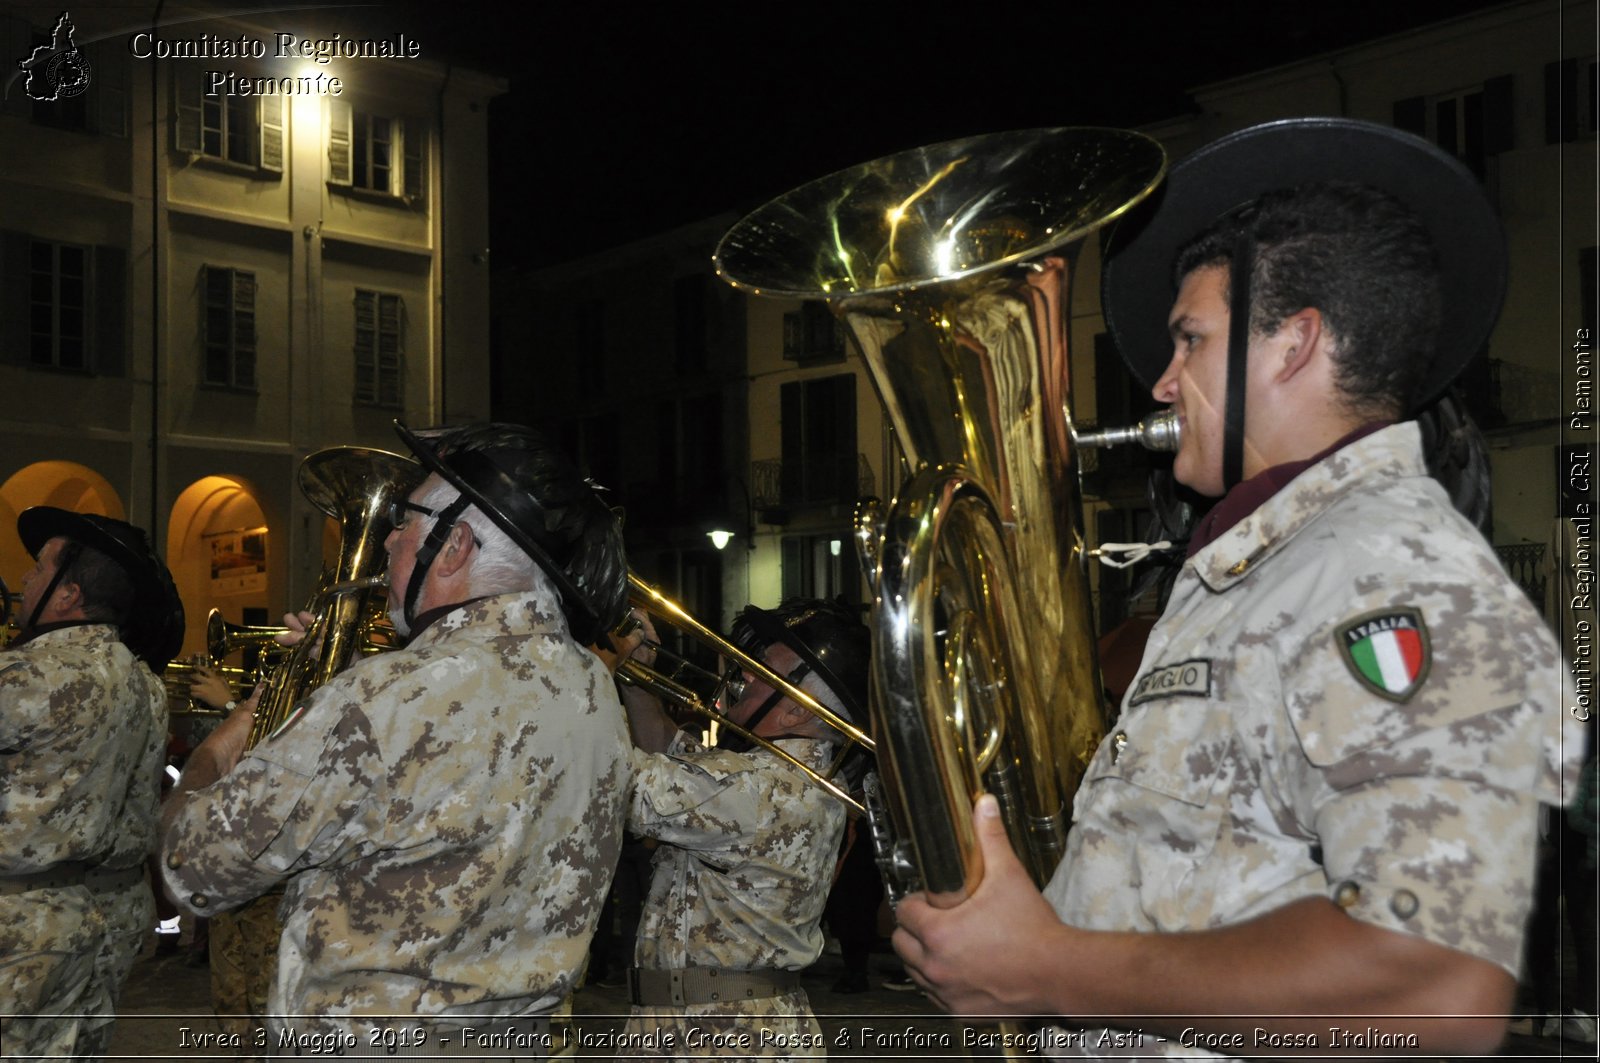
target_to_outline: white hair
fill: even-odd
[[[548,583],[548,578],[537,563],[476,506],[469,504],[457,519],[457,524],[467,525],[479,544],[469,575],[468,593],[472,597],[531,590]],[[441,477],[436,485],[425,493],[418,503],[430,509],[442,510],[455,501],[462,492]]]

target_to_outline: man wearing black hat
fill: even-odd
[[[94,1057],[103,1054],[110,1040],[115,1000],[154,922],[154,900],[143,867],[155,844],[160,775],[166,737],[166,693],[158,674],[181,646],[184,614],[171,578],[142,530],[119,520],[40,506],[22,512],[17,532],[36,562],[23,584],[18,638],[0,656],[0,1041],[8,1055],[56,1054]]]
[[[517,426],[484,424],[420,434],[396,427],[429,475],[392,507],[387,540],[390,617],[408,641],[403,649],[367,657],[312,692],[277,730],[241,759],[253,706],[248,701],[196,749],[165,811],[161,866],[169,893],[187,910],[201,915],[248,901],[278,882],[286,882],[269,1043],[278,1049],[352,1043],[412,1055],[439,1052],[501,1059],[544,1055],[552,1045],[548,1019],[570,993],[584,960],[620,849],[628,766],[625,724],[609,674],[586,648],[626,613],[626,566],[617,519],[576,469],[537,433]]]
[[[795,765],[725,728],[717,748],[707,749],[690,733],[678,729],[651,694],[630,687],[624,696],[636,746],[629,829],[658,841],[650,888],[642,910],[630,986],[633,1008],[618,1055],[641,1058],[826,1056],[822,1035],[798,976],[822,950],[821,920],[845,822],[845,805]],[[848,722],[864,721],[870,636],[854,610],[840,602],[789,598],[773,611],[748,606],[734,622],[733,643]],[[811,710],[760,678],[745,673],[725,717],[820,773],[828,772],[845,737]],[[859,750],[848,757],[837,779],[844,785],[866,766]]]
[[[1583,743],[1560,703],[1560,654],[1550,634],[1489,547],[1430,474],[1415,411],[1442,391],[1487,340],[1504,292],[1504,246],[1495,217],[1473,176],[1430,144],[1388,128],[1342,119],[1302,119],[1251,128],[1213,144],[1176,166],[1155,212],[1113,235],[1104,278],[1106,316],[1132,368],[1178,416],[1182,437],[1174,477],[1217,502],[1199,526],[1115,730],[1100,747],[1077,796],[1067,854],[1042,897],[1011,855],[989,797],[975,811],[987,869],[971,899],[941,912],[918,896],[901,903],[895,945],[919,983],[955,1013],[1075,1016],[1092,1029],[1055,1030],[1046,1051],[1056,1055],[1245,1055],[1490,1052],[1504,1035],[1530,903],[1537,810],[1572,785]]]

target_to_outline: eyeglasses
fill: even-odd
[[[403,531],[409,522],[408,512],[416,512],[425,516],[438,517],[442,515],[442,511],[432,509],[407,500],[397,500],[389,502],[387,514],[394,531]],[[482,548],[482,542],[469,525],[461,524],[467,528],[475,547]]]
[[[407,500],[402,499],[389,502],[387,517],[395,531],[403,530],[409,521],[408,512],[415,512],[428,516],[437,517],[441,512]]]

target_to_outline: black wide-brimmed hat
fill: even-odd
[[[125,572],[133,586],[134,598],[129,617],[122,626],[123,641],[134,654],[159,673],[181,649],[185,626],[182,603],[168,568],[152,548],[147,534],[140,528],[118,519],[37,505],[24,510],[17,519],[17,532],[29,554],[35,557],[52,538],[61,537],[103,553]]]
[[[1175,296],[1173,266],[1177,251],[1224,213],[1269,191],[1325,181],[1344,181],[1372,186],[1393,195],[1420,217],[1436,248],[1442,295],[1439,341],[1416,398],[1417,406],[1438,395],[1483,348],[1498,317],[1506,288],[1507,251],[1499,220],[1478,179],[1465,166],[1433,144],[1392,127],[1345,118],[1311,117],[1267,122],[1221,138],[1175,164],[1164,187],[1108,234],[1102,282],[1102,310],[1121,354],[1140,381],[1152,388],[1171,360],[1172,346],[1166,320]]]
[[[734,627],[745,626],[765,647],[780,643],[791,649],[835,694],[844,707],[844,716],[859,727],[865,724],[870,654],[870,632],[854,609],[843,602],[820,599],[791,598],[783,600],[774,611],[748,604],[737,616]]]
[[[627,611],[627,568],[619,521],[578,469],[539,432],[525,426],[496,423],[412,430],[396,419],[395,430],[423,467],[450,483],[545,571],[560,593],[573,637],[586,644],[599,640],[620,623]]]

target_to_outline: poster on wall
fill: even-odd
[[[266,554],[267,528],[263,527],[209,533],[204,536],[210,547],[210,592],[216,597],[266,591]]]

